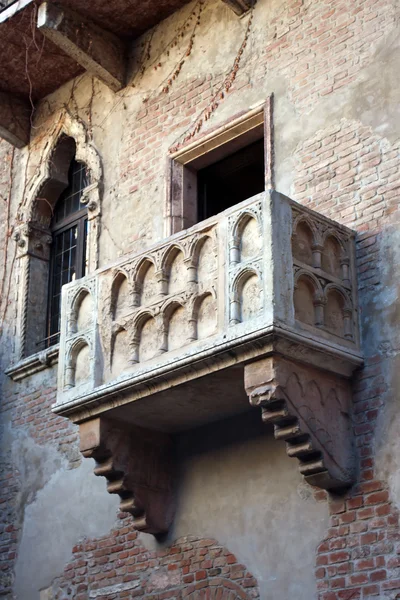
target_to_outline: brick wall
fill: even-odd
[[[400,539],[398,510],[391,504],[387,483],[376,478],[375,467],[375,431],[380,414],[385,408],[385,400],[388,390],[388,383],[385,378],[386,360],[377,344],[363,348],[366,355],[365,366],[355,379],[353,395],[353,420],[359,464],[359,483],[342,498],[329,498],[330,527],[325,538],[317,548],[316,575],[321,600],[346,600],[364,598],[400,598]],[[294,197],[310,207],[359,231],[357,245],[357,258],[359,289],[361,307],[382,283],[382,254],[381,243],[387,227],[399,221],[400,158],[399,144],[393,145],[358,123],[342,119],[334,125],[319,131],[312,138],[303,142],[296,150],[296,178],[293,188]]]
[[[53,591],[55,600],[67,600],[72,597],[76,600],[86,600],[90,589],[90,597],[95,597],[101,600],[113,600],[117,598],[148,598],[152,600],[163,600],[169,598],[183,599],[226,600],[259,598],[257,582],[244,565],[239,564],[235,556],[214,540],[191,537],[179,539],[166,550],[150,551],[142,546],[137,534],[131,530],[129,518],[122,518],[120,526],[105,538],[85,541],[73,548],[73,559],[66,567],[63,574],[54,582]]]

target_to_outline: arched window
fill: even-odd
[[[68,174],[68,184],[56,203],[50,227],[53,240],[50,255],[49,290],[47,346],[58,343],[59,339],[61,305],[61,294],[62,286],[85,275],[87,271],[87,264],[86,249],[88,220],[86,207],[81,203],[83,191],[88,185],[87,171],[85,165],[74,158],[71,162]]]
[[[67,282],[79,278],[98,267],[99,236],[101,211],[102,171],[100,156],[88,139],[87,132],[83,123],[63,113],[62,118],[63,123],[62,130],[51,143],[46,143],[39,167],[30,185],[27,189],[21,214],[22,219],[14,234],[16,245],[16,267],[20,283],[18,287],[16,331],[14,338],[15,368],[10,369],[10,375],[17,380],[41,369],[57,360],[57,348],[60,314],[61,287]]]

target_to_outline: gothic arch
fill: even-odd
[[[38,342],[45,339],[47,334],[46,327],[47,286],[49,271],[50,247],[52,240],[50,225],[54,207],[62,191],[68,186],[68,171],[72,159],[85,164],[89,177],[89,183],[82,192],[81,202],[87,207],[88,230],[87,239],[87,257],[88,271],[94,271],[98,266],[99,244],[102,186],[102,167],[100,157],[90,140],[84,123],[63,110],[54,129],[41,153],[40,163],[23,199],[19,226],[15,232],[14,238],[17,244],[17,253],[18,265],[21,275],[21,285],[18,296],[17,355],[20,360],[44,349],[38,346]]]

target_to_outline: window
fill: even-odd
[[[169,193],[167,197],[166,218],[166,235],[172,234],[219,213],[230,207],[272,187],[272,155],[271,98],[267,103],[207,135],[200,140],[171,155],[171,169]]]
[[[67,113],[63,113],[61,130],[57,129],[53,138],[47,141],[40,159],[40,165],[27,189],[21,223],[16,227],[14,238],[16,242],[16,265],[19,277],[13,356],[15,365],[8,371],[13,379],[18,380],[51,364],[58,359],[57,351],[60,311],[60,290],[65,283],[93,271],[98,267],[103,173],[100,155],[88,139],[88,133],[84,124]]]
[[[88,183],[85,165],[73,159],[68,172],[68,185],[61,195],[55,206],[54,213],[50,228],[53,240],[51,249],[49,291],[48,328],[47,344],[51,345],[58,342],[60,321],[61,303],[61,294],[62,286],[85,275],[87,271],[86,256],[87,224],[87,210],[81,203],[82,194]]]
[[[264,140],[263,138],[197,172],[197,196],[198,220],[200,221],[219,213],[236,204],[265,190],[264,171]]]

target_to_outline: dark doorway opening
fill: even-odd
[[[265,187],[264,140],[261,139],[202,169],[197,172],[198,222],[211,217],[263,191]]]

